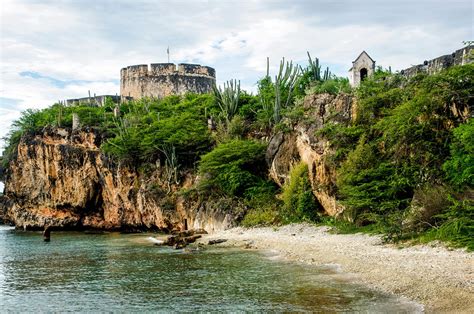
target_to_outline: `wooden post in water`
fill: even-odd
[[[44,227],[43,236],[43,240],[46,242],[50,242],[50,239],[51,227],[48,225]]]

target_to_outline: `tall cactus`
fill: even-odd
[[[307,52],[309,65],[307,71],[311,71],[312,75],[312,80],[317,81],[326,81],[330,79],[331,78],[331,74],[328,67],[327,66],[322,76],[321,75],[321,65],[319,64],[319,60],[318,58],[312,59],[309,52]]]
[[[231,80],[224,83],[222,88],[214,85],[213,89],[215,97],[223,115],[227,121],[230,121],[237,112],[239,103],[240,93],[241,92],[240,87],[240,81],[235,80]]]
[[[285,63],[284,57],[280,62],[279,73],[275,77],[275,99],[273,111],[273,118],[275,123],[280,122],[281,118],[281,110],[283,107],[287,107],[290,103],[295,86],[299,76],[299,68],[296,64],[295,66],[292,61]],[[284,105],[282,102],[284,99]]]

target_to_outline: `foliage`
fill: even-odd
[[[50,107],[40,110],[28,109],[22,112],[19,119],[13,122],[12,126],[8,134],[4,139],[6,143],[5,149],[3,153],[4,157],[3,162],[5,166],[16,156],[16,150],[22,136],[26,134],[33,134],[40,131],[46,127],[72,127],[72,113],[78,114],[83,126],[91,126],[98,127],[104,124],[104,122],[112,113],[107,111],[107,107],[92,107],[88,105],[82,104],[71,106],[65,106],[61,104],[55,104]]]
[[[213,136],[217,143],[223,143],[229,141],[233,139],[240,139],[244,136],[247,131],[246,123],[242,117],[236,114],[231,121],[225,122],[219,122],[216,128],[216,132],[214,132]]]
[[[328,93],[334,95],[341,93],[350,93],[352,89],[351,89],[348,78],[342,78],[335,77],[322,81],[317,82],[309,89],[309,93],[313,94],[317,94]]]
[[[453,130],[453,141],[450,147],[450,158],[443,164],[443,168],[449,181],[457,187],[467,186],[474,187],[474,119],[471,118],[467,123],[461,125]]]
[[[445,241],[457,246],[463,246],[472,252],[474,249],[474,202],[472,199],[456,200],[451,197],[452,204],[446,212],[436,216],[440,221],[439,226],[430,232],[436,239]]]
[[[304,96],[308,87],[309,87],[313,84],[316,84],[324,82],[334,77],[327,66],[323,73],[322,71],[322,67],[319,62],[319,58],[312,59],[309,52],[307,52],[308,58],[308,65],[306,68],[300,67],[300,72],[301,74],[298,79],[296,86],[296,95],[300,97]]]
[[[250,188],[258,184],[262,179],[258,176],[265,172],[266,168],[264,160],[265,149],[265,145],[252,140],[234,140],[217,145],[212,151],[202,156],[199,165],[199,173],[203,178],[201,184],[201,188],[203,189],[233,196],[241,196]]]
[[[213,86],[214,95],[217,103],[220,107],[222,116],[228,121],[232,120],[233,116],[238,112],[239,101],[240,93],[241,93],[240,86],[240,81],[232,80],[225,83],[223,89],[220,87]]]
[[[374,146],[368,144],[361,140],[355,149],[349,153],[346,159],[338,170],[337,184],[339,196],[343,204],[352,210],[355,216],[365,212],[384,214],[388,211],[401,209],[407,206],[412,196],[409,189],[409,183],[400,171],[389,162],[385,161]]]
[[[313,195],[308,175],[308,169],[307,165],[301,162],[293,167],[290,173],[289,181],[283,186],[283,205],[281,209],[281,214],[283,222],[314,221],[317,219],[317,204]]]
[[[408,80],[396,74],[378,69],[373,77],[365,80],[357,90],[358,100],[355,121],[347,124],[328,122],[314,134],[327,139],[335,152],[327,158],[337,170],[336,191],[338,199],[345,205],[347,218],[356,226],[371,225],[370,230],[384,233],[386,240],[404,239],[431,229],[427,234],[434,239],[443,239],[466,246],[465,237],[472,222],[468,205],[461,198],[452,196],[452,201],[447,201],[454,187],[459,193],[473,187],[474,134],[472,121],[466,120],[472,104],[474,65],[466,65],[451,68],[434,75],[419,75]],[[417,212],[413,206],[419,206]],[[343,229],[350,230],[346,225]]]
[[[277,189],[274,183],[269,181],[262,181],[259,184],[248,189],[245,194],[245,204],[249,209],[243,219],[242,224],[247,227],[256,226],[269,225],[274,224],[279,222],[279,209],[281,201],[276,198]]]
[[[135,164],[153,161],[159,159],[165,161],[164,147],[174,147],[176,157],[184,165],[188,166],[193,164],[200,154],[209,150],[212,144],[212,139],[207,128],[206,112],[211,113],[217,112],[214,102],[214,98],[210,95],[190,95],[182,97],[176,96],[167,97],[162,100],[152,99],[143,99],[126,103],[121,106],[121,111],[124,112],[123,116],[115,121],[115,127],[110,130],[115,135],[102,145],[103,151],[119,159],[131,161]]]
[[[364,128],[359,125],[345,125],[340,123],[328,122],[320,129],[315,132],[315,137],[323,137],[329,140],[331,148],[335,149],[335,151],[331,158],[333,162],[333,166],[338,167],[343,160],[347,157],[348,153],[355,149],[359,140],[359,139],[364,132]]]

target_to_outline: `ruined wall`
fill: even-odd
[[[473,52],[474,54],[474,46],[470,46],[457,50],[451,54],[441,56],[432,60],[426,61],[422,64],[416,65],[406,69],[399,72],[404,76],[411,77],[421,72],[432,74],[436,73],[451,66],[468,64],[474,61]]]
[[[180,64],[177,66],[171,63],[162,63],[158,64],[129,66],[125,68],[121,69],[121,95],[135,98],[150,97],[162,98],[173,94],[180,95],[190,92],[203,94],[210,92],[215,82],[215,70],[210,67],[192,64]]]
[[[115,103],[119,103],[119,102],[124,100],[128,100],[128,97],[123,97],[116,95],[97,95],[99,96],[94,95],[93,97],[86,97],[74,99],[69,99],[65,100],[65,104],[69,106],[73,105],[86,104],[99,107],[100,106],[104,106],[107,98],[109,98]]]

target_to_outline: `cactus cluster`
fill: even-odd
[[[215,85],[213,87],[214,94],[217,102],[221,110],[222,115],[224,116],[227,121],[232,120],[233,116],[237,113],[240,95],[241,90],[240,87],[240,81],[235,80],[231,80],[224,83],[222,88]]]

